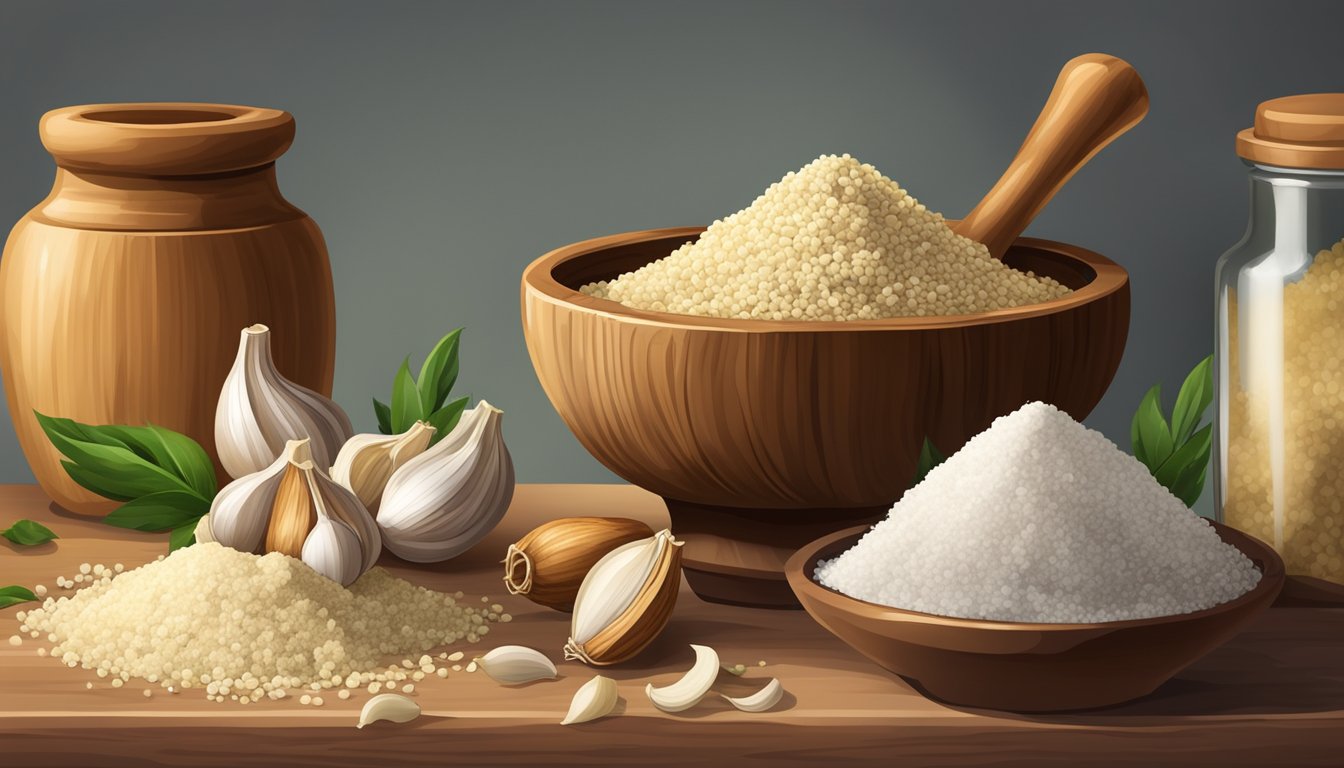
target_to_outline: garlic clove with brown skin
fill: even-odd
[[[437,444],[399,468],[388,481],[376,518],[386,547],[399,557],[414,562],[438,562],[454,557],[472,547],[496,526],[509,506],[514,490],[514,466],[502,436],[502,411],[482,400],[477,406],[464,412],[457,426]]]
[[[535,528],[509,547],[504,560],[504,582],[510,594],[523,596],[536,603],[562,611],[571,611],[584,578],[596,563],[609,552],[622,545],[652,536],[654,532],[649,526],[639,521],[626,518],[574,517],[553,520]]]
[[[310,440],[289,440],[280,456],[266,468],[233,481],[220,490],[213,501],[209,515],[209,534],[212,539],[232,548],[247,552],[260,553],[270,525],[271,513],[281,481],[287,468],[292,462],[311,461]]]
[[[571,635],[564,647],[565,658],[578,660],[591,665],[603,666],[623,662],[637,655],[665,628],[675,605],[681,578],[681,543],[666,529],[648,538],[623,545],[610,552],[595,564],[585,577],[575,601],[571,623]]]
[[[353,431],[347,416],[332,400],[284,378],[275,367],[270,350],[270,330],[264,325],[257,324],[242,330],[238,353],[222,388],[216,410],[215,429],[216,447],[222,464],[231,477],[239,478],[266,468],[279,457],[287,440],[310,438],[314,461],[318,467],[328,468]]]
[[[408,430],[398,435],[360,434],[351,437],[341,448],[331,469],[330,477],[356,494],[371,513],[376,513],[388,481],[393,473],[406,463],[426,450],[437,430],[427,422],[419,421]]]

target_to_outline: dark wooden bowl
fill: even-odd
[[[666,499],[676,533],[686,540],[684,567],[690,585],[705,599],[738,604],[798,607],[782,571],[791,552],[820,535],[882,515],[909,485],[924,437],[949,454],[997,418],[1032,400],[1045,400],[1081,420],[1103,396],[1121,360],[1129,324],[1129,288],[1125,270],[1095,253],[1071,245],[1020,238],[1004,259],[1008,264],[1053,277],[1076,291],[1052,302],[973,315],[836,322],[729,320],[644,311],[578,293],[579,286],[635,269],[698,237],[702,227],[631,232],[577,243],[548,253],[527,267],[522,278],[522,322],[529,353],[541,384],[558,413],[589,452],[617,475]]]
[[[1256,588],[1236,599],[1200,612],[1155,618],[1088,624],[1036,624],[953,618],[892,608],[852,598],[818,584],[813,575],[818,561],[833,558],[853,546],[869,527],[861,526],[828,535],[799,550],[786,564],[787,579],[804,607],[817,622],[863,655],[906,679],[936,699],[963,706],[1027,712],[1058,711],[1109,706],[1144,696],[1229,638],[1274,601],[1284,583],[1284,564],[1271,547],[1241,532],[1215,523],[1217,534],[1252,560],[1264,575]]]

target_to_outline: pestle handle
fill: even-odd
[[[994,258],[1000,258],[1063,184],[1097,152],[1140,121],[1148,111],[1148,96],[1144,83],[1132,66],[1117,57],[1094,53],[1076,57],[1065,64],[1039,116],[1007,170],[982,200],[954,229],[959,234],[985,244]]]

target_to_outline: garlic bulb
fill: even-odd
[[[407,431],[399,435],[359,434],[352,437],[342,446],[331,469],[331,478],[354,492],[371,513],[377,512],[387,481],[395,471],[411,459],[425,451],[437,430],[427,422],[418,421]]]
[[[383,544],[398,557],[414,562],[435,562],[450,559],[470,548],[492,530],[507,510],[514,491],[513,463],[501,436],[502,411],[482,400],[477,406],[464,412],[457,426],[437,444],[396,470],[386,485],[376,518],[383,535]]]
[[[323,474],[312,461],[310,440],[288,441],[281,456],[265,469],[233,481],[217,494],[209,513],[197,524],[197,538],[252,553],[278,552],[302,560],[316,571],[347,586],[374,565],[380,553],[381,537],[376,524],[355,495]]]
[[[670,618],[680,586],[681,545],[668,530],[662,530],[652,537],[626,544],[610,552],[595,564],[584,579],[575,601],[571,625],[571,635],[564,648],[565,658],[578,660],[595,665],[610,665],[630,659],[641,651],[662,631]]]
[[[242,330],[239,350],[221,392],[216,411],[215,428],[216,446],[222,465],[232,478],[239,478],[264,469],[279,456],[288,440],[308,438],[312,440],[311,450],[316,466],[326,469],[353,431],[347,416],[332,400],[284,378],[275,367],[270,350],[270,330],[264,325],[256,324]]]
[[[570,611],[585,576],[600,559],[618,546],[654,535],[652,529],[642,522],[626,518],[574,517],[554,520],[537,527],[508,548],[504,562],[504,582],[510,594],[524,596],[535,603],[563,611]]]

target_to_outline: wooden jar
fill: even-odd
[[[322,235],[311,219],[280,196],[273,164],[294,139],[294,117],[280,110],[214,104],[146,103],[67,107],[44,114],[38,131],[58,167],[52,192],[13,227],[0,260],[0,362],[10,415],[25,456],[42,488],[60,505],[79,513],[100,514],[116,506],[77,486],[62,469],[59,456],[37,424],[33,411],[93,424],[156,424],[191,435],[217,460],[212,426],[219,392],[236,352],[239,329],[258,322],[271,327],[275,365],[289,379],[329,396],[333,377],[335,322],[331,271]]]

